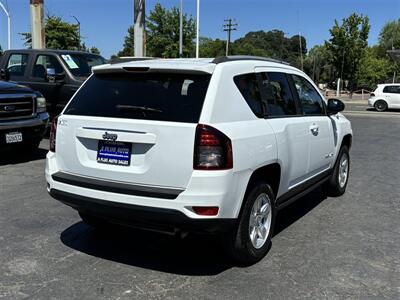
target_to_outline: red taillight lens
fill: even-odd
[[[56,150],[56,139],[57,123],[58,119],[57,117],[53,119],[51,126],[49,141],[49,149],[51,152],[55,152]]]
[[[371,97],[375,97],[375,94],[373,93],[370,94]]]
[[[219,208],[220,207],[193,207],[194,212],[199,215],[208,216],[216,216],[218,214]]]
[[[231,169],[233,166],[233,161],[231,140],[224,134],[211,126],[199,124],[196,129],[196,133],[194,155],[194,169],[201,170],[216,170]]]

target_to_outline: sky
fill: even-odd
[[[226,33],[222,31],[223,20],[229,18],[235,18],[238,24],[238,30],[233,33],[233,39],[240,38],[250,31],[280,29],[289,37],[300,32],[307,39],[307,48],[320,44],[329,39],[329,29],[334,23],[334,19],[341,20],[354,12],[369,16],[371,27],[369,45],[377,43],[380,30],[386,22],[400,18],[400,0],[240,0],[201,0],[200,15],[200,35],[213,38],[226,39]],[[46,13],[59,16],[71,23],[75,22],[72,15],[80,20],[83,40],[88,47],[95,46],[99,48],[103,56],[107,58],[121,50],[127,29],[133,22],[133,0],[44,0]],[[30,32],[29,0],[0,0],[3,4],[9,8],[12,18],[12,48],[24,48],[19,32]],[[4,50],[7,46],[7,20],[5,14],[0,10],[0,44]],[[180,6],[180,0],[146,0],[146,13],[150,11],[157,2],[167,7]],[[196,0],[183,0],[185,13],[196,16]]]

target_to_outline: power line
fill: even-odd
[[[226,45],[226,56],[230,55],[229,54],[229,48],[231,41],[231,33],[232,31],[236,31],[237,29],[238,24],[237,23],[233,23],[234,21],[234,20],[230,18],[231,19],[224,20],[225,24],[223,26],[223,31],[228,32],[228,37]]]

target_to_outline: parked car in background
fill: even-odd
[[[388,109],[400,109],[400,84],[379,84],[375,90],[371,95],[368,101],[369,106],[374,108],[378,111],[382,112]]]
[[[36,92],[28,87],[9,82],[0,81],[0,148],[1,150],[7,146],[19,146],[26,152],[31,152],[38,148],[40,142],[46,130],[49,120],[49,116],[46,110],[46,100],[40,92]]]
[[[345,108],[341,100],[331,99],[326,102],[316,86],[305,73],[286,64],[265,58],[234,56],[211,59],[159,59],[106,65],[94,68],[94,73],[74,96],[59,117],[53,120],[45,172],[49,194],[78,211],[84,222],[95,226],[114,223],[172,232],[187,231],[200,231],[210,233],[222,233],[224,244],[234,259],[247,264],[257,261],[265,255],[270,246],[277,210],[324,183],[330,196],[340,196],[345,192],[349,176],[352,131],[350,122],[339,112]]]
[[[72,96],[91,73],[92,67],[103,64],[107,62],[104,58],[99,55],[78,51],[56,50],[44,50],[25,49],[21,50],[13,50],[5,51],[0,59],[0,76],[2,80],[13,81],[30,87],[34,90],[41,92],[47,100],[48,111],[51,116],[58,115]]]

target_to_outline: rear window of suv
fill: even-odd
[[[178,122],[191,123],[198,123],[211,75],[207,74],[176,74],[154,73],[137,73],[135,74],[93,74],[75,96],[66,109],[64,114],[71,115],[78,115],[100,117],[123,118]]]

